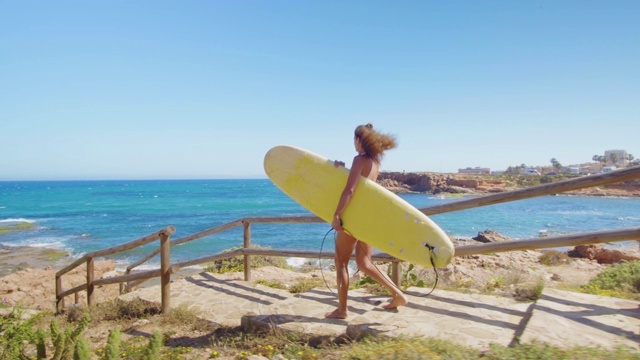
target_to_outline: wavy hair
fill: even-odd
[[[357,126],[354,133],[355,138],[360,139],[361,145],[367,156],[371,157],[375,162],[380,163],[385,151],[396,147],[397,143],[395,138],[393,135],[381,133],[376,131],[371,123],[367,123],[369,124]]]

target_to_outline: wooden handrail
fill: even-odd
[[[70,295],[87,289],[88,285],[87,283],[84,283],[75,287],[64,291],[57,295],[58,296],[63,298]]]
[[[175,246],[194,240],[217,233],[221,232],[243,225],[243,221],[244,220],[240,219],[215,227],[209,229],[178,239],[171,241],[171,247]],[[134,268],[142,264],[150,259],[154,256],[161,252],[159,248],[158,248],[140,260],[131,265],[127,267],[127,272],[129,272]]]
[[[593,175],[546,184],[506,192],[487,195],[449,203],[421,208],[419,210],[427,215],[431,215],[461,210],[496,204],[510,201],[526,199],[545,195],[549,195],[586,188],[631,180],[640,179],[640,166],[637,166],[603,174]]]
[[[316,216],[290,216],[284,217],[275,216],[271,217],[249,217],[236,220],[181,238],[171,241],[171,247],[175,246],[228,230],[241,226],[246,223],[317,223],[325,221]],[[126,272],[129,273],[135,268],[148,261],[160,252],[159,249],[155,249],[144,257],[127,267]]]
[[[608,230],[551,237],[526,239],[492,243],[462,246],[455,248],[455,256],[463,256],[483,254],[499,252],[528,250],[559,247],[574,246],[582,244],[592,244],[636,240],[640,240],[640,227],[615,230]]]
[[[311,223],[326,222],[320,218],[316,216],[287,216],[281,217],[276,216],[272,217],[249,217],[242,219],[251,223]]]
[[[56,297],[56,312],[59,313],[64,306],[64,298],[69,295],[87,289],[87,304],[92,306],[93,300],[93,294],[96,284],[100,284],[100,280],[94,282],[94,261],[96,257],[109,255],[128,250],[144,245],[155,240],[161,239],[163,243],[169,243],[168,239],[175,231],[175,227],[170,226],[136,240],[114,247],[89,253],[59,271],[55,275]],[[85,262],[87,263],[86,277],[86,283],[69,290],[64,291],[62,287],[62,276],[75,268]],[[164,245],[163,258],[168,257],[168,251]],[[168,272],[167,277],[163,283],[168,290]],[[163,297],[167,296],[163,292]],[[169,265],[167,263],[167,270]]]
[[[169,226],[168,227],[133,241],[120,245],[86,254],[82,257],[71,264],[60,270],[56,273],[56,277],[61,276],[70,271],[81,264],[86,262],[88,258],[95,258],[101,256],[109,255],[128,250],[138,247],[159,239],[161,234],[165,233],[170,235],[175,232],[175,226]]]
[[[142,279],[146,280],[157,277],[160,277],[161,273],[161,269],[155,269],[142,272],[130,274],[118,276],[101,279],[94,281],[94,285],[102,285],[113,284],[117,283],[130,282]]]

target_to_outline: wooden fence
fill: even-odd
[[[56,311],[60,312],[64,307],[64,298],[82,291],[87,290],[87,304],[92,305],[94,301],[93,293],[95,286],[120,283],[121,293],[126,292],[148,279],[161,277],[161,287],[162,311],[166,312],[170,307],[170,276],[187,267],[240,256],[244,257],[244,277],[246,281],[251,281],[250,257],[256,255],[333,259],[335,253],[327,252],[320,255],[316,252],[279,249],[260,249],[251,247],[251,224],[288,223],[318,223],[324,221],[314,216],[291,216],[289,217],[250,217],[237,220],[178,239],[170,241],[170,236],[176,231],[172,225],[132,242],[87,254],[56,273]],[[498,193],[419,209],[425,214],[432,215],[546,195],[638,179],[640,179],[640,165],[606,174],[594,175],[526,188],[508,192]],[[472,245],[456,247],[454,256],[465,256],[478,254],[559,247],[633,240],[640,240],[640,227],[594,232],[552,237],[527,239],[509,242]],[[243,225],[243,247],[236,250],[174,264],[170,264],[170,247],[175,246],[232,229]],[[99,257],[110,255],[129,250],[160,239],[160,247],[127,268],[125,275],[94,280],[94,260]],[[62,289],[62,276],[85,262],[87,268],[86,283],[67,290]],[[387,254],[373,255],[373,260],[392,263],[392,280],[397,284],[401,283],[399,265],[402,261]],[[160,253],[160,269],[131,273],[134,269],[152,258]]]

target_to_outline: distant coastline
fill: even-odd
[[[394,193],[418,193],[441,194],[460,194],[479,195],[504,192],[569,179],[570,175],[563,176],[529,175],[509,175],[505,174],[493,175],[449,174],[419,172],[381,172],[378,179],[378,183]],[[626,182],[572,191],[564,193],[568,195],[601,196],[640,197],[640,179]]]

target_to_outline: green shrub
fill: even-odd
[[[505,346],[494,344],[490,345],[488,349],[480,351],[451,341],[433,338],[420,339],[416,338],[395,339],[380,337],[378,338],[369,338],[353,343],[343,350],[340,359],[429,359],[465,360],[472,359],[495,360],[532,360],[536,359],[571,360],[577,359],[594,360],[624,360],[639,359],[640,354],[635,350],[628,347],[619,347],[612,349],[605,349],[585,347],[576,347],[565,349],[542,343],[524,344],[517,343],[513,346]]]
[[[159,358],[163,344],[163,338],[162,334],[158,332],[154,332],[145,351],[143,359],[146,360],[153,360]]]
[[[324,284],[322,280],[318,278],[300,278],[293,284],[289,288],[289,292],[294,294],[307,292],[313,288],[324,286]]]
[[[489,360],[501,360],[505,359],[520,360],[546,359],[561,360],[624,360],[638,359],[639,354],[630,348],[624,347],[620,347],[613,349],[607,349],[584,347],[575,347],[568,349],[563,349],[544,343],[533,343],[531,344],[518,344],[514,346],[508,347],[492,344],[489,350],[484,352],[478,358]]]
[[[120,332],[119,328],[114,328],[109,334],[105,350],[104,359],[107,360],[116,360],[119,358],[120,338]]]
[[[36,332],[36,343],[37,359],[45,359],[47,358],[46,351],[46,345],[45,340],[46,342],[47,335],[44,330],[40,329],[39,328]]]
[[[237,256],[231,258],[215,261],[208,264],[204,267],[204,271],[214,273],[240,272],[244,272],[244,256]],[[286,262],[286,258],[279,256],[272,256],[254,255],[250,257],[250,266],[253,268],[258,268],[266,266],[274,266],[285,269],[291,270],[293,268]],[[240,248],[235,247],[222,252],[224,253],[234,251]],[[254,245],[252,248],[258,248],[267,249],[270,247],[262,247]]]
[[[112,299],[114,300],[102,302],[88,308],[82,308],[79,311],[91,313],[91,318],[97,321],[117,321],[125,319],[134,319],[147,318],[154,315],[160,314],[162,310],[160,304],[146,302],[140,299],[134,299],[130,301],[125,301],[117,299]]]
[[[24,310],[18,306],[14,306],[11,312],[4,316],[0,316],[0,342],[0,359],[19,359],[26,358],[25,351],[26,343],[37,343],[37,335],[33,328],[34,324],[38,319],[38,315],[24,319]]]
[[[426,283],[423,279],[419,279],[418,275],[414,272],[415,268],[414,264],[410,264],[407,270],[402,272],[402,278],[401,285],[404,290],[410,287],[426,287]]]
[[[256,284],[260,284],[265,286],[277,289],[286,289],[287,287],[284,283],[277,281],[271,281],[260,279],[255,282]]]
[[[74,355],[74,360],[90,360],[92,352],[87,341],[84,337],[81,337],[77,340]]]
[[[376,282],[375,280],[368,276],[361,277],[361,279],[351,286],[351,288],[359,288],[364,289],[367,293],[375,295],[386,296],[390,296],[391,294],[388,289]]]
[[[83,340],[82,335],[83,332],[89,324],[89,316],[85,314],[73,332],[70,328],[63,331],[60,328],[56,320],[54,319],[50,322],[51,337],[55,350],[54,354],[52,359],[56,360],[65,359],[69,359],[77,353],[77,356],[85,356],[86,354],[85,349],[78,349],[78,342]],[[80,357],[80,359],[88,359],[85,357]],[[82,348],[84,345],[80,345]]]
[[[545,285],[543,280],[539,280],[538,282],[526,284],[520,286],[515,289],[514,294],[514,299],[521,301],[534,301],[540,299]]]
[[[373,359],[386,360],[405,359],[409,360],[413,359],[418,360],[437,360],[442,359],[439,355],[431,350],[428,346],[427,342],[419,339],[395,339],[391,340],[371,339],[366,339],[353,346],[343,354],[342,359]]]
[[[634,298],[638,298],[640,293],[640,261],[624,261],[605,270],[590,280],[588,284],[581,287],[582,292],[608,296],[617,296]]]

